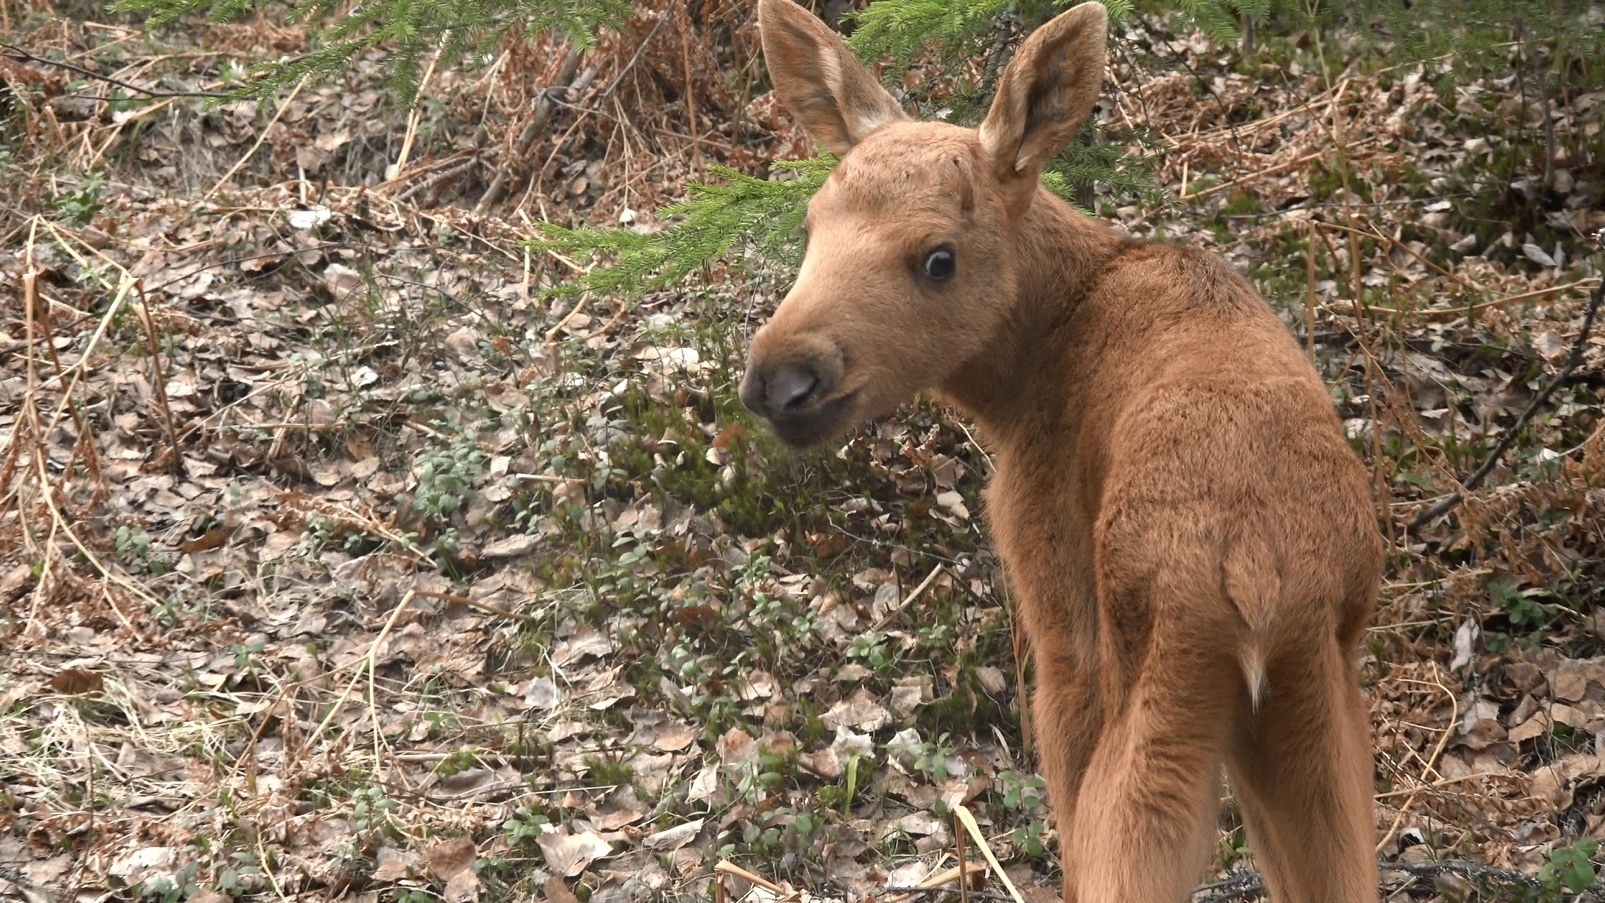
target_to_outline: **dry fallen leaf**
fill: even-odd
[[[597,834],[589,831],[578,834],[571,834],[564,830],[544,834],[537,840],[549,867],[557,874],[566,877],[579,876],[594,860],[610,855],[612,847]]]
[[[418,857],[413,853],[399,850],[387,845],[382,845],[375,851],[376,867],[371,878],[376,881],[395,881],[408,877],[412,869],[416,866]]]
[[[561,877],[552,876],[547,881],[544,887],[544,891],[546,903],[579,903],[578,897],[573,894],[564,883]]]
[[[642,839],[642,845],[647,849],[657,851],[670,851],[679,849],[695,838],[706,820],[698,818],[668,829],[649,835]]]
[[[33,580],[33,570],[28,564],[20,564],[8,571],[0,581],[0,604],[8,604],[23,594],[29,587]]]
[[[849,727],[868,732],[872,732],[886,726],[891,721],[889,712],[877,702],[873,694],[865,688],[861,687],[849,697],[834,705],[830,709],[821,719],[825,726],[834,728],[839,727]]]
[[[324,271],[325,286],[331,295],[337,299],[343,299],[360,289],[363,283],[363,278],[359,272],[342,264],[332,263]]]
[[[471,836],[464,835],[435,844],[427,849],[424,854],[432,874],[446,882],[444,897],[445,903],[469,903],[479,898],[479,880],[473,869],[477,853]]]
[[[98,673],[78,668],[66,668],[54,675],[50,681],[51,688],[59,693],[78,695],[102,691],[104,684],[103,678]]]
[[[560,697],[559,690],[554,680],[549,676],[541,676],[531,680],[524,693],[524,703],[533,708],[543,710],[549,710],[557,706]]]
[[[678,752],[688,748],[700,733],[683,724],[673,723],[660,730],[652,743],[654,747],[665,752]]]

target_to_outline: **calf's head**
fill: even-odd
[[[760,33],[770,76],[783,103],[817,142],[842,160],[807,207],[805,257],[793,288],[752,342],[740,398],[790,444],[804,447],[835,437],[862,419],[887,413],[921,391],[941,388],[984,352],[1007,322],[1019,291],[1019,227],[1032,203],[1043,164],[1073,136],[1096,100],[1104,71],[1106,12],[1098,2],[1083,3],[1042,26],[1024,42],[1001,78],[992,106],[979,129],[911,120],[829,28],[791,0],[759,0]]]

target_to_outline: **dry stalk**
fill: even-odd
[[[85,470],[91,479],[99,483],[102,475],[92,427],[82,414],[75,399],[70,394],[63,399],[78,431],[72,455],[64,466],[61,484],[63,490],[81,453]],[[34,293],[34,297],[28,299],[28,303],[36,305],[37,317],[43,328],[44,345],[49,354],[55,379],[60,384],[64,369],[55,347],[54,326],[50,311],[51,304],[38,305],[36,290],[36,273],[32,273],[26,280],[25,294]]]
[[[276,430],[266,458],[269,461],[277,460],[281,457],[288,430],[287,423]],[[286,410],[288,416],[293,416],[300,405],[306,390],[304,384],[298,387],[295,395]]]
[[[1482,291],[1483,289],[1460,275],[1443,267],[1420,254],[1401,241],[1379,230],[1369,218],[1365,217],[1367,228],[1361,229],[1337,223],[1322,223],[1324,227],[1331,228],[1369,238],[1376,238],[1400,249],[1424,265],[1436,271],[1440,274],[1460,284],[1463,288],[1473,291]]]
[[[202,197],[202,201],[208,201],[222,189],[234,175],[260,148],[272,130],[311,78],[309,73],[299,80],[284,102],[280,104],[268,124],[262,130],[249,150],[236,161],[212,187]]]
[[[1398,810],[1387,832],[1377,844],[1375,850],[1380,853],[1397,833],[1404,818],[1423,786],[1433,786],[1426,781],[1436,767],[1436,763],[1450,737],[1459,723],[1459,709],[1457,697],[1442,681],[1438,673],[1437,662],[1433,662],[1433,684],[1445,694],[1451,704],[1451,714],[1441,735],[1431,754],[1423,763],[1424,767],[1422,779],[1412,791]],[[1417,681],[1409,682],[1426,683]]]
[[[416,594],[410,589],[389,615],[380,632],[371,644],[361,660],[371,681],[373,677],[374,662],[380,649],[388,638],[400,616],[407,608]],[[359,669],[351,678],[337,700],[317,726],[303,741],[302,749],[309,749],[339,714],[364,672]]]
[[[530,616],[516,612],[463,595],[423,590],[414,590],[415,594],[422,597],[435,599],[476,609],[495,616],[532,623],[538,620]]]
[[[1010,590],[1005,583],[1004,596],[1004,606],[1008,619],[1015,674],[1016,698],[1019,707],[1022,756],[1028,763],[1034,754],[1034,721],[1032,711],[1032,699],[1027,681],[1028,667],[1031,651],[1029,638],[1019,618],[1019,614]]]
[[[1322,150],[1300,156],[1245,175],[1224,183],[1208,187],[1189,195],[1181,195],[1178,200],[1187,201],[1209,196],[1222,191],[1245,184],[1290,168],[1305,163],[1324,157],[1328,151]]]
[[[965,805],[961,803],[953,807],[954,816],[968,832],[985,858],[993,873],[1004,885],[1015,903],[1025,903],[1023,897],[996,858],[973,816]]]
[[[715,875],[728,874],[763,888],[778,896],[785,896],[786,892],[784,888],[760,876],[723,859],[714,866]]]
[[[884,628],[897,614],[904,610],[921,596],[946,569],[945,564],[938,563],[932,570],[901,602],[894,607],[889,608],[870,630],[871,633],[878,632]]]
[[[1391,316],[1398,316],[1424,319],[1429,322],[1442,322],[1470,316],[1481,310],[1499,307],[1516,302],[1532,300],[1577,288],[1586,289],[1599,283],[1599,277],[1590,277],[1546,288],[1527,291],[1491,300],[1453,308],[1426,308],[1402,309],[1368,305],[1365,309],[1371,312]],[[1340,313],[1351,314],[1359,307],[1355,302],[1341,300],[1323,305],[1328,309]]]
[[[590,292],[584,292],[576,301],[562,319],[545,333],[544,340],[549,345],[553,343],[558,335],[568,324],[584,307],[591,297]]]
[[[700,142],[697,136],[697,127],[695,93],[695,84],[692,72],[688,39],[688,34],[691,30],[688,16],[686,16],[685,27],[681,31],[681,41],[682,59],[686,83],[684,92],[689,130],[691,134],[693,167],[697,172],[702,169]],[[680,14],[684,17],[686,4],[684,0],[680,5]]]
[[[429,560],[410,542],[390,529],[382,522],[374,518],[360,513],[348,507],[316,497],[306,496],[290,491],[276,493],[281,505],[310,508],[337,521],[356,525],[365,531],[385,539],[397,546],[415,562],[421,564],[430,564]],[[408,594],[418,594],[416,590]]]
[[[36,445],[34,455],[42,492],[40,497],[49,510],[53,520],[52,541],[56,532],[64,534],[95,571],[103,578],[102,595],[120,623],[132,633],[138,634],[132,623],[112,597],[106,583],[114,583],[143,598],[153,606],[161,604],[161,600],[128,579],[117,574],[103,564],[99,559],[76,534],[56,504],[49,489],[47,464],[42,446]],[[47,551],[54,550],[53,540]],[[43,587],[43,574],[39,584]]]
[[[137,280],[134,285],[141,301],[137,310],[146,335],[150,355],[153,386],[169,444],[166,464],[168,469],[178,468],[181,458],[179,442],[174,425],[165,385],[165,376],[161,362],[159,342],[148,307],[148,303],[141,280]]]
[[[396,162],[387,168],[386,177],[393,178],[404,170],[421,120],[424,93],[433,75],[441,53],[451,36],[451,28],[443,32],[439,48],[431,57],[420,81],[409,113],[402,143]]]
[[[955,855],[957,862],[957,873],[960,896],[960,903],[969,903],[968,883],[966,871],[965,844],[965,833],[961,828],[961,821],[955,811],[953,819],[955,842]]]
[[[98,165],[108,151],[121,135],[128,125],[163,109],[178,99],[169,97],[159,100],[119,120],[106,138],[86,161],[80,164],[81,169],[87,171]]]
[[[950,892],[943,889],[944,885],[957,881],[962,903],[968,899],[970,878],[986,873],[986,867],[978,862],[964,862],[961,858],[959,866],[934,873],[919,883],[917,887],[907,888],[888,887],[885,891],[892,895],[885,898],[883,903],[902,903],[915,896],[934,892]],[[956,842],[962,845],[964,834],[955,815],[954,823]]]
[[[1315,238],[1314,234],[1316,230],[1313,223],[1306,223],[1306,259],[1307,293],[1305,317],[1307,353],[1312,363],[1316,360],[1315,319],[1316,305],[1316,295]]]

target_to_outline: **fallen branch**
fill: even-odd
[[[482,213],[502,198],[506,192],[509,174],[516,161],[525,155],[537,136],[542,131],[552,106],[549,100],[549,93],[567,90],[569,82],[573,79],[580,60],[580,52],[571,48],[560,65],[553,86],[537,96],[531,118],[526,124],[516,139],[510,155],[505,159],[496,176],[475,207],[474,213]]]
[[[1605,298],[1605,278],[1594,287],[1582,324],[1565,363],[1553,378],[1537,394],[1511,427],[1505,433],[1477,470],[1461,482],[1461,489],[1451,493],[1413,518],[1408,528],[1413,531],[1450,510],[1462,501],[1465,493],[1476,489],[1491,472],[1532,418],[1558,388],[1567,381],[1581,361],[1599,309]]]
[[[1408,876],[1400,890],[1422,879],[1428,880],[1447,874],[1478,882],[1495,882],[1506,887],[1519,887],[1530,891],[1543,890],[1543,885],[1537,878],[1519,871],[1462,860],[1378,863],[1380,871],[1402,873]],[[1191,903],[1221,903],[1262,897],[1268,892],[1259,873],[1248,871],[1222,881],[1195,887],[1190,898]],[[1597,903],[1602,899],[1591,889],[1575,899],[1578,903]]]

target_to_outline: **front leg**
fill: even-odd
[[[1084,633],[1063,623],[1050,626],[1038,624],[1028,631],[1034,664],[1035,686],[1029,700],[1040,769],[1047,788],[1050,810],[1060,839],[1062,864],[1067,871],[1072,866],[1063,856],[1064,842],[1073,829],[1083,776],[1103,725],[1095,660],[1095,628],[1088,624]],[[1067,895],[1062,903],[1078,903]]]
[[[1036,665],[1036,687],[1031,699],[1035,737],[1042,774],[1048,790],[1050,810],[1061,838],[1065,837],[1075,820],[1076,801],[1080,793],[1082,778],[1097,741],[1102,724],[1096,679],[1093,671],[1067,661],[1062,656],[1038,655]]]

